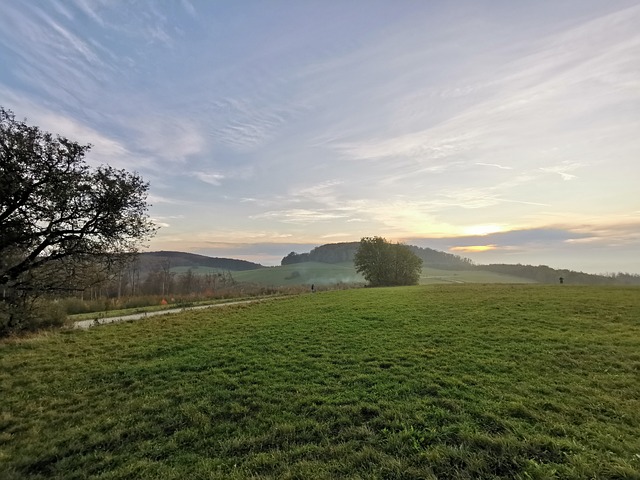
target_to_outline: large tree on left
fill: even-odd
[[[58,135],[53,135],[16,119],[12,112],[0,106],[0,292],[2,303],[7,304],[29,295],[70,287],[82,268],[89,264],[103,266],[127,253],[133,252],[154,233],[155,229],[148,215],[147,193],[149,186],[138,174],[116,169],[110,166],[91,167],[83,160],[91,146],[83,145]]]

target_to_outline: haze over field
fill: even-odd
[[[640,134],[640,5],[635,1],[580,0],[527,2],[305,1],[181,2],[77,0],[38,2],[0,1],[0,104],[42,128],[94,146],[87,160],[138,171],[151,183],[152,215],[161,228],[149,247],[154,250],[176,250],[276,264],[290,251],[305,252],[318,245],[376,235],[472,258],[475,262],[533,263],[597,273],[616,271],[640,273]]]

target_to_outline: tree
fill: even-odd
[[[38,127],[16,120],[12,112],[0,107],[0,287],[4,306],[16,302],[19,297],[32,296],[46,292],[78,288],[77,281],[88,265],[100,265],[107,269],[124,255],[137,251],[138,246],[156,231],[148,216],[147,194],[148,186],[137,173],[131,173],[108,166],[90,167],[83,159],[92,146],[83,145],[60,136],[41,131]]]
[[[354,259],[356,270],[364,276],[371,286],[413,285],[418,283],[423,261],[406,246],[398,243],[393,244],[381,237],[363,237]]]

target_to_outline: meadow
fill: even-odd
[[[640,288],[616,287],[452,284],[411,287],[328,291],[246,305],[172,315],[80,331],[60,331],[4,340],[0,344],[0,478],[198,479],[339,478],[383,479],[490,478],[543,479],[640,478]]]
[[[305,285],[328,286],[334,286],[338,284],[364,284],[365,280],[355,269],[353,262],[347,262],[335,264],[316,262],[306,262],[300,263],[231,273],[235,281],[246,282],[260,285],[279,286]],[[501,273],[477,270],[445,270],[423,266],[419,282],[421,284],[454,283],[536,283],[531,280]],[[200,273],[200,269],[194,271]]]

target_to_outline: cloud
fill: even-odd
[[[156,227],[167,228],[171,226],[169,223],[161,221],[159,219],[152,217],[151,216],[151,220]]]
[[[151,193],[150,193],[147,198],[150,204],[153,205],[163,204],[166,205],[187,205],[191,203],[190,201],[180,200]]]
[[[237,97],[229,96],[217,99],[210,103],[207,115],[212,128],[210,134],[216,142],[241,152],[253,151],[258,147],[266,144],[275,138],[283,127],[291,122],[305,109],[301,106],[287,101],[275,103],[266,102],[262,95],[262,87],[251,84],[244,97]]]
[[[190,158],[203,152],[207,144],[205,137],[200,131],[198,125],[191,121],[174,115],[146,110],[144,114],[135,118],[123,119],[122,124],[126,126],[127,130],[136,132],[133,142],[142,151],[171,163],[184,163]]]
[[[197,15],[197,11],[189,0],[181,0],[181,3],[183,7],[191,16],[196,17]]]
[[[560,175],[563,180],[568,181],[577,177],[574,174],[567,173],[583,166],[582,164],[573,162],[563,162],[563,164],[555,166],[549,167],[544,167],[539,169],[544,172],[553,173]]]
[[[37,126],[45,131],[60,135],[82,144],[91,144],[92,147],[86,158],[91,165],[108,164],[117,168],[137,169],[150,166],[151,160],[147,156],[136,154],[130,150],[123,141],[108,136],[90,127],[71,117],[42,107],[23,97],[18,96],[7,90],[0,85],[0,93],[6,100],[5,107],[13,110],[18,119],[22,118],[26,112],[28,124]]]
[[[346,237],[350,237],[353,235],[349,233],[334,233],[332,234],[326,234],[321,236],[320,238],[326,239],[339,238]]]
[[[73,0],[72,3],[81,11],[88,17],[99,25],[103,27],[105,26],[104,20],[102,18],[99,14],[101,7],[102,2],[98,1],[84,0]]]
[[[449,157],[471,149],[473,138],[472,134],[438,135],[437,131],[429,129],[415,133],[405,134],[392,138],[382,139],[369,139],[362,142],[338,143],[333,145],[335,149],[350,158],[357,160],[372,160],[396,157],[401,158],[417,158],[428,161]]]
[[[290,210],[270,211],[250,216],[251,219],[267,219],[291,224],[304,225],[308,225],[314,223],[338,219],[347,217],[347,215],[343,213],[324,210],[296,209],[288,209]]]
[[[194,176],[203,182],[207,183],[211,185],[217,186],[221,185],[221,181],[226,177],[220,173],[210,172],[193,172],[192,176]]]
[[[476,165],[494,167],[500,169],[507,170],[511,170],[514,168],[512,167],[506,166],[493,163],[476,162]]]

